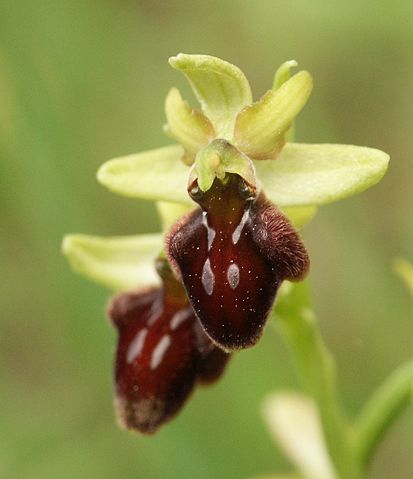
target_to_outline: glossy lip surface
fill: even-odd
[[[114,298],[109,309],[109,314],[119,333],[119,337],[115,365],[116,410],[120,423],[127,428],[136,429],[144,433],[153,433],[164,423],[176,414],[189,396],[197,380],[203,383],[213,382],[221,375],[230,356],[215,347],[203,331],[186,297],[184,289],[174,278],[171,272],[162,271],[162,287],[123,294]]]
[[[195,183],[188,190],[196,193],[193,197],[201,207],[182,219],[172,228],[167,241],[167,250],[171,260],[180,273],[190,301],[206,332],[216,344],[228,351],[252,346],[258,341],[278,288],[283,279],[299,279],[308,270],[308,258],[303,245],[293,227],[277,208],[266,200],[262,193],[258,197],[238,175],[229,174],[223,183],[217,177],[209,191],[201,193]]]

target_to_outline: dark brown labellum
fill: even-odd
[[[281,282],[286,279],[294,281],[303,278],[308,269],[309,260],[304,246],[295,230],[288,220],[262,193],[257,197],[255,191],[237,175],[229,173],[223,182],[216,178],[210,190],[199,195],[196,181],[190,186],[189,191],[196,189],[199,208],[185,216],[174,225],[167,239],[167,252],[173,265],[181,276],[191,303],[206,332],[217,345],[228,351],[254,345],[259,338]]]
[[[221,375],[230,356],[215,347],[203,331],[186,296],[184,289],[176,280],[164,260],[158,264],[158,271],[162,276],[163,283],[161,287],[119,295],[113,299],[109,308],[109,314],[118,331],[119,336],[115,367],[116,406],[119,419],[124,426],[146,433],[153,433],[165,422],[176,414],[190,394],[197,380],[201,382],[211,382]]]

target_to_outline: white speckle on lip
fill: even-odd
[[[187,307],[176,312],[172,318],[170,323],[170,327],[172,331],[175,330],[185,321],[192,315],[192,309],[191,307]]]
[[[148,332],[149,331],[145,328],[140,331],[139,332],[131,342],[127,351],[126,360],[128,364],[132,363],[136,357],[140,354],[143,348],[145,339]]]
[[[159,366],[162,361],[165,354],[171,343],[171,339],[169,335],[167,334],[163,336],[162,337],[158,343],[153,351],[150,364],[150,367],[152,370],[157,368]]]
[[[245,225],[249,218],[249,211],[247,208],[244,212],[239,224],[237,226],[233,232],[232,237],[232,241],[234,245],[238,243],[239,240],[243,229]]]
[[[147,320],[147,326],[150,326],[154,324],[159,318],[162,315],[163,311],[163,299],[161,295],[158,295],[150,310],[148,319]]]
[[[227,272],[227,279],[229,284],[232,289],[236,289],[238,285],[240,280],[239,269],[238,265],[235,263],[233,263],[229,265]]]
[[[209,258],[205,261],[203,268],[202,274],[202,278],[201,278],[203,286],[205,290],[208,295],[212,295],[213,292],[215,279],[214,274],[212,270],[211,265]]]
[[[204,211],[202,217],[202,222],[205,227],[207,231],[208,250],[209,252],[211,248],[216,235],[216,231],[208,225],[207,214],[208,213]]]

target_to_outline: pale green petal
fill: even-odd
[[[302,109],[307,101],[313,86],[311,75],[305,71],[301,71],[289,79],[277,91],[269,90],[259,101],[244,109],[237,117],[234,132],[235,145],[242,151],[254,159],[264,160],[274,158],[284,144],[284,135],[291,125],[294,119]]]
[[[272,90],[276,91],[277,90],[291,77],[291,69],[295,67],[297,67],[298,63],[294,60],[290,60],[285,62],[278,68],[274,77],[273,85]]]
[[[159,234],[152,234],[118,237],[103,237],[75,234],[65,236],[62,247],[63,252],[74,270],[80,274],[93,281],[114,290],[128,290],[145,286],[158,284],[159,280],[154,267],[154,261],[163,247],[163,236]]]
[[[393,265],[395,270],[403,281],[410,292],[413,296],[413,264],[402,258],[396,258]]]
[[[159,215],[161,219],[163,231],[167,231],[174,224],[177,219],[185,214],[195,206],[195,204],[190,205],[181,203],[161,202],[157,202],[156,205]]]
[[[177,144],[161,148],[110,160],[103,164],[98,171],[97,176],[98,181],[112,191],[127,196],[157,201],[167,201],[181,203],[192,203],[187,193],[187,182],[190,169],[182,163],[181,158],[184,152],[183,148]]]
[[[241,109],[252,102],[252,96],[249,84],[245,76],[239,68],[218,58],[206,55],[188,55],[182,53],[169,59],[171,66],[185,74],[204,112],[214,125],[218,137],[229,139],[232,135],[235,118]]]
[[[312,205],[308,206],[286,207],[282,208],[283,213],[285,214],[297,229],[300,229],[306,224],[314,217],[316,213],[318,208]]]
[[[257,177],[261,182],[263,189],[268,197],[276,204],[280,206],[319,205],[332,202],[360,192],[376,184],[383,176],[387,169],[389,157],[386,153],[376,149],[349,145],[288,143],[284,148],[276,160],[255,161]]]
[[[165,104],[165,110],[168,123],[168,134],[171,134],[184,148],[188,155],[194,157],[199,150],[210,142],[214,136],[214,129],[211,123],[205,115],[189,106],[182,98],[179,91],[175,88],[172,88],[167,96]]]
[[[317,408],[311,399],[303,395],[288,392],[274,394],[268,397],[264,404],[264,416],[272,436],[293,465],[308,479],[337,479],[326,449]]]
[[[291,76],[291,69],[297,66],[299,64],[295,60],[291,60],[283,63],[278,69],[275,75],[273,85],[273,91],[277,90],[287,81],[288,81]],[[295,125],[293,121],[290,127],[285,134],[285,140],[292,142],[294,141],[295,131]]]

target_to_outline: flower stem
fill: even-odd
[[[355,430],[355,448],[358,460],[363,469],[367,467],[380,440],[391,425],[404,408],[412,401],[413,387],[413,360],[402,365],[391,374],[378,389],[364,407],[356,423]]]
[[[305,387],[318,406],[326,443],[331,458],[336,470],[339,479],[353,479],[359,477],[351,447],[349,431],[337,397],[336,370],[334,361],[324,344],[318,330],[314,314],[310,306],[310,296],[307,282],[303,282],[292,286],[292,291],[281,299],[276,309],[277,318],[281,319],[278,323],[282,334],[289,346],[295,359]]]

